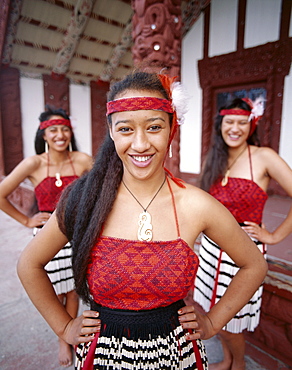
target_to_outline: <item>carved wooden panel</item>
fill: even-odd
[[[21,121],[20,98],[19,71],[14,68],[3,68],[0,73],[0,88],[1,110],[2,136],[2,148],[4,155],[3,161],[4,163],[4,174],[8,175],[23,158],[23,147],[22,136]]]
[[[44,91],[44,95],[45,105],[48,104],[57,108],[62,108],[66,111],[69,116],[70,114],[69,88],[69,79],[63,76],[53,75],[43,75]]]
[[[181,7],[181,0],[140,0],[131,2],[134,12],[132,20],[133,28],[132,35],[134,44],[132,50],[133,58],[135,66],[145,68],[159,73],[164,67],[170,76],[178,76],[180,79],[181,59],[181,30],[182,26]],[[166,160],[166,166],[175,176],[179,176],[179,162],[180,164],[179,152],[180,148],[179,143],[179,131],[172,143],[172,149],[173,157]]]

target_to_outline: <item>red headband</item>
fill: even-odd
[[[169,113],[173,113],[174,111],[169,100],[161,98],[151,97],[132,97],[127,98],[123,98],[107,102],[107,115],[117,112],[129,111],[144,110],[156,110],[163,111]]]
[[[222,109],[222,111],[221,109],[219,113],[221,116],[230,115],[245,115],[250,116],[251,112],[251,111],[246,110],[242,109]]]
[[[40,122],[40,126],[38,127],[42,130],[45,129],[50,126],[59,125],[64,125],[72,129],[71,122],[71,121],[67,119],[63,119],[59,118],[61,119],[53,119]]]

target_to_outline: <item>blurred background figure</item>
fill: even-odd
[[[47,110],[41,113],[39,118],[40,124],[35,137],[35,147],[36,155],[24,159],[0,184],[0,208],[10,216],[25,226],[33,229],[34,236],[40,230],[50,217],[55,208],[61,193],[65,187],[83,174],[92,168],[92,158],[88,155],[77,150],[76,142],[69,117],[63,109],[57,109],[47,106]],[[72,255],[72,246],[68,242],[52,260],[45,266],[58,297],[72,317],[76,317],[78,310],[79,300],[74,288],[74,284],[71,261]],[[37,212],[31,217],[21,212],[8,200],[9,196],[26,178],[33,184],[37,203]],[[72,365],[72,349],[70,345],[60,339],[59,346],[59,364],[66,367]]]

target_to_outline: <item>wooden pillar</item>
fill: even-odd
[[[7,176],[23,158],[23,145],[22,138],[21,119],[20,100],[19,71],[14,68],[3,68],[0,73],[0,97],[2,133],[2,151],[4,154],[3,163],[4,165],[3,174]]]
[[[158,72],[165,68],[167,74],[171,76],[177,76],[180,81],[181,61],[181,31],[182,27],[181,8],[181,0],[174,0],[166,2],[147,0],[137,0],[132,2],[132,6],[134,11],[133,20],[133,29],[132,34],[134,45],[132,49],[135,67],[147,68],[147,70]],[[166,160],[166,167],[176,176],[180,174],[179,166],[180,162],[179,153],[179,129],[172,143],[173,158]]]
[[[102,143],[107,131],[106,110],[107,93],[109,89],[109,82],[100,80],[96,81],[91,81],[90,85],[91,89],[91,105],[92,127],[92,155],[94,156],[96,155],[101,144]]]

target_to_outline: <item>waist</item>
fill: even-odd
[[[142,325],[149,325],[156,324],[159,322],[167,321],[173,318],[178,316],[177,311],[182,307],[186,305],[182,299],[167,306],[146,310],[133,310],[113,309],[108,307],[102,306],[94,301],[91,302],[91,310],[99,311],[99,317],[103,323],[109,322],[112,324],[116,324],[129,325],[135,323]]]

